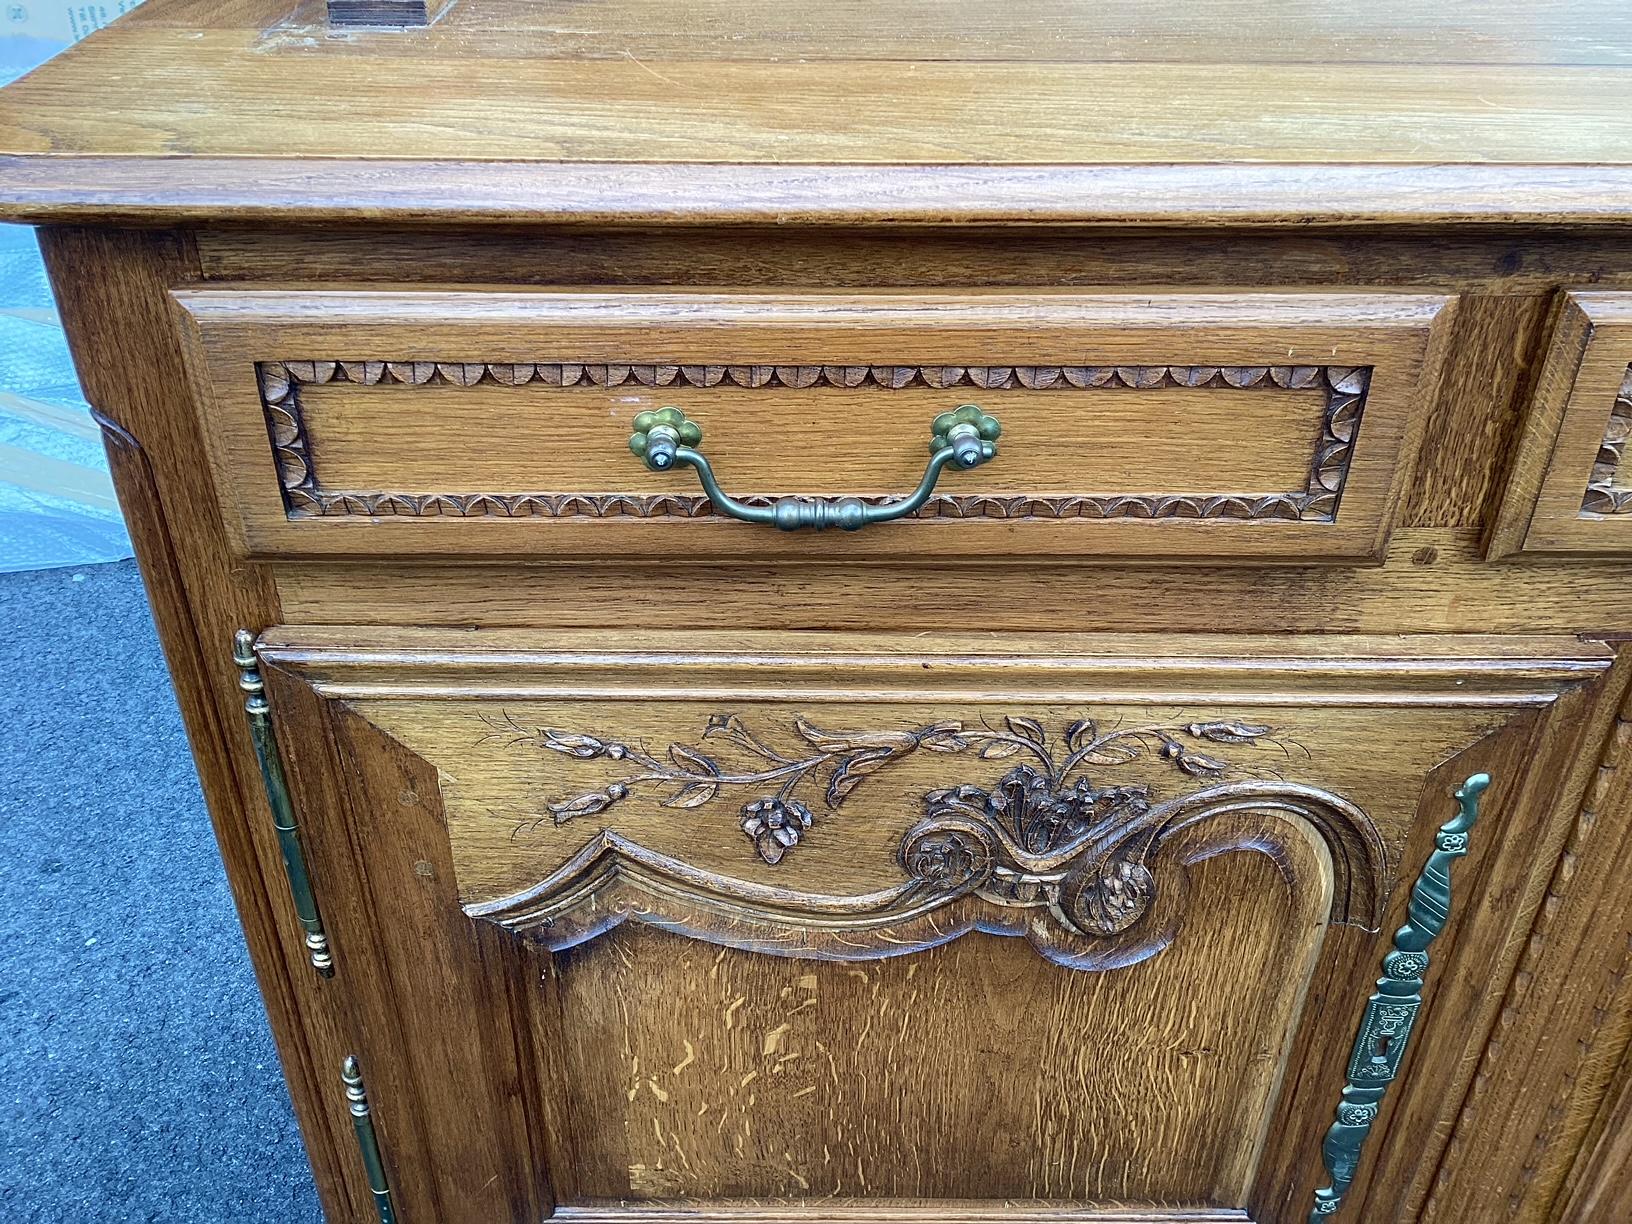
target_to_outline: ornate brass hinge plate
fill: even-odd
[[[1360,1154],[1390,1083],[1397,1077],[1421,1003],[1424,979],[1429,963],[1427,948],[1443,928],[1451,912],[1450,869],[1452,862],[1468,852],[1469,834],[1478,817],[1479,797],[1491,781],[1484,773],[1471,775],[1454,794],[1460,805],[1459,814],[1436,832],[1436,847],[1412,887],[1407,922],[1395,933],[1393,950],[1384,957],[1382,974],[1363,1012],[1334,1124],[1328,1129],[1322,1151],[1331,1184],[1317,1191],[1309,1223],[1316,1224],[1336,1214],[1354,1177]]]

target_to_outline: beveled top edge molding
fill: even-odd
[[[1480,224],[1558,226],[1632,225],[1632,165],[1191,163],[1110,165],[589,163],[367,159],[11,154],[0,155],[0,220],[31,223],[345,222],[547,224],[610,226],[794,225],[919,226],[1017,225],[1190,227]]]
[[[932,650],[914,635],[809,633],[793,635],[701,632],[689,635],[685,647],[655,650],[637,635],[488,629],[473,637],[434,629],[361,630],[332,626],[280,626],[267,630],[256,647],[265,664],[294,672],[327,697],[364,699],[558,696],[594,692],[631,699],[654,694],[652,668],[660,668],[686,696],[773,688],[780,695],[854,699],[856,676],[867,676],[869,699],[894,700],[902,694],[1011,694],[1026,700],[1094,698],[1148,702],[1225,699],[1256,704],[1415,704],[1508,707],[1547,704],[1565,687],[1598,678],[1608,667],[1612,654],[1599,644],[1552,636],[1416,642],[1392,637],[1337,635],[1305,653],[1288,653],[1285,639],[1255,635],[1126,635],[1026,634],[1001,641],[952,633],[937,638]]]
[[[1024,661],[1119,658],[1142,660],[1215,657],[1249,670],[1265,659],[1323,661],[1354,667],[1443,659],[1491,662],[1585,660],[1607,665],[1617,652],[1609,643],[1567,632],[1474,633],[1330,633],[1298,638],[1275,632],[1193,631],[973,630],[958,627],[935,636],[937,646],[954,653]],[[257,649],[264,654],[300,647],[352,656],[399,651],[446,657],[450,652],[475,656],[640,655],[644,656],[757,655],[767,651],[817,657],[857,650],[916,661],[926,657],[924,637],[915,631],[873,630],[691,629],[680,642],[654,649],[651,632],[638,629],[494,627],[474,631],[437,626],[279,622],[258,637]]]

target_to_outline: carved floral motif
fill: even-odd
[[[1164,832],[1171,807],[1158,805],[1148,784],[1097,785],[1085,771],[1123,766],[1148,753],[1189,776],[1219,780],[1232,766],[1212,754],[1215,745],[1256,745],[1273,735],[1270,727],[1234,720],[1101,732],[1093,720],[1073,721],[1057,746],[1034,720],[1010,718],[1003,748],[1029,756],[989,788],[966,784],[924,796],[925,818],[904,837],[901,859],[904,870],[930,892],[946,897],[972,892],[998,906],[1043,908],[1071,930],[1090,935],[1113,936],[1133,926],[1149,909],[1157,884],[1146,861]],[[960,870],[950,872],[941,863],[958,863]]]
[[[545,820],[558,824],[606,811],[642,789],[663,792],[659,805],[683,810],[709,804],[724,789],[756,791],[742,806],[739,819],[744,832],[766,863],[778,863],[797,843],[814,818],[799,793],[819,792],[828,808],[837,810],[868,776],[920,748],[937,752],[959,752],[970,743],[957,723],[937,723],[909,731],[867,732],[830,731],[799,717],[792,725],[803,750],[778,751],[752,732],[736,713],[719,713],[709,718],[698,744],[670,743],[662,760],[640,746],[552,728],[524,728],[507,714],[488,724],[494,731],[483,739],[498,739],[512,746],[526,745],[584,760],[605,759],[630,765],[629,776],[600,788],[544,802],[545,813],[521,825],[518,834]],[[720,749],[729,748],[741,764],[722,764]]]
[[[557,825],[600,814],[643,793],[674,809],[703,808],[727,790],[747,795],[737,816],[744,834],[762,861],[775,866],[797,847],[815,819],[809,799],[838,811],[867,778],[920,751],[990,760],[1022,758],[988,786],[966,783],[923,795],[924,817],[903,837],[898,860],[907,881],[897,900],[902,905],[940,904],[971,893],[997,906],[1039,909],[1076,934],[1108,937],[1128,930],[1148,912],[1158,886],[1148,863],[1179,808],[1157,802],[1149,784],[1097,784],[1091,773],[1145,761],[1202,782],[1215,782],[1238,770],[1218,753],[1273,742],[1270,727],[1231,719],[1104,729],[1090,717],[1073,721],[1056,740],[1035,719],[1011,714],[999,727],[944,721],[900,731],[835,731],[799,717],[791,725],[800,747],[781,749],[757,734],[735,712],[711,715],[696,743],[672,742],[662,757],[639,745],[560,728],[524,726],[508,713],[490,721],[485,741],[628,766],[623,776],[603,786],[548,799],[541,814],[517,825],[519,837],[546,821]]]
[[[810,809],[800,801],[772,796],[751,801],[743,806],[741,826],[763,860],[772,865],[780,862],[784,855],[796,845],[802,832],[811,826],[813,819]]]
[[[337,382],[384,385],[606,387],[626,385],[806,389],[819,386],[896,390],[907,387],[1051,390],[1078,388],[1145,390],[1166,386],[1250,389],[1324,389],[1328,400],[1304,488],[1268,494],[1206,493],[1156,493],[1132,495],[1011,495],[941,494],[930,497],[915,517],[992,518],[1193,519],[1327,521],[1335,519],[1371,377],[1367,367],[1273,366],[840,366],[331,361],[263,362],[257,366],[260,395],[289,516],[585,517],[694,518],[713,514],[708,498],[698,494],[409,492],[325,489],[317,477],[302,416],[299,387]],[[768,493],[739,499],[751,506],[771,506],[781,494]]]

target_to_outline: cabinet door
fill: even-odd
[[[661,1207],[701,1220],[1025,1219],[1302,1221],[1344,1188],[1361,1140],[1386,1153],[1395,1128],[1432,1132],[1463,1045],[1475,1039],[1449,985],[1488,982],[1500,939],[1458,939],[1498,854],[1522,854],[1550,779],[1534,768],[1570,687],[1603,671],[1596,648],[1558,639],[1320,639],[692,634],[676,642],[606,634],[286,629],[263,638],[259,656],[337,989],[355,1002],[355,1054],[397,1219],[447,1221],[648,1219]],[[1495,778],[1470,829],[1473,793],[1480,773]],[[1340,1210],[1364,1219],[1360,1180]]]

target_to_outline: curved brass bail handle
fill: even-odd
[[[748,522],[771,524],[783,530],[837,526],[849,531],[912,514],[928,500],[943,468],[952,465],[964,469],[976,467],[994,458],[1001,427],[997,419],[971,403],[937,416],[931,424],[931,456],[919,486],[909,497],[873,505],[853,496],[825,498],[795,496],[781,497],[769,506],[751,506],[722,492],[706,457],[693,448],[701,444],[702,428],[673,406],[637,414],[629,447],[651,470],[664,471],[683,465],[695,469],[707,497],[720,513]]]

